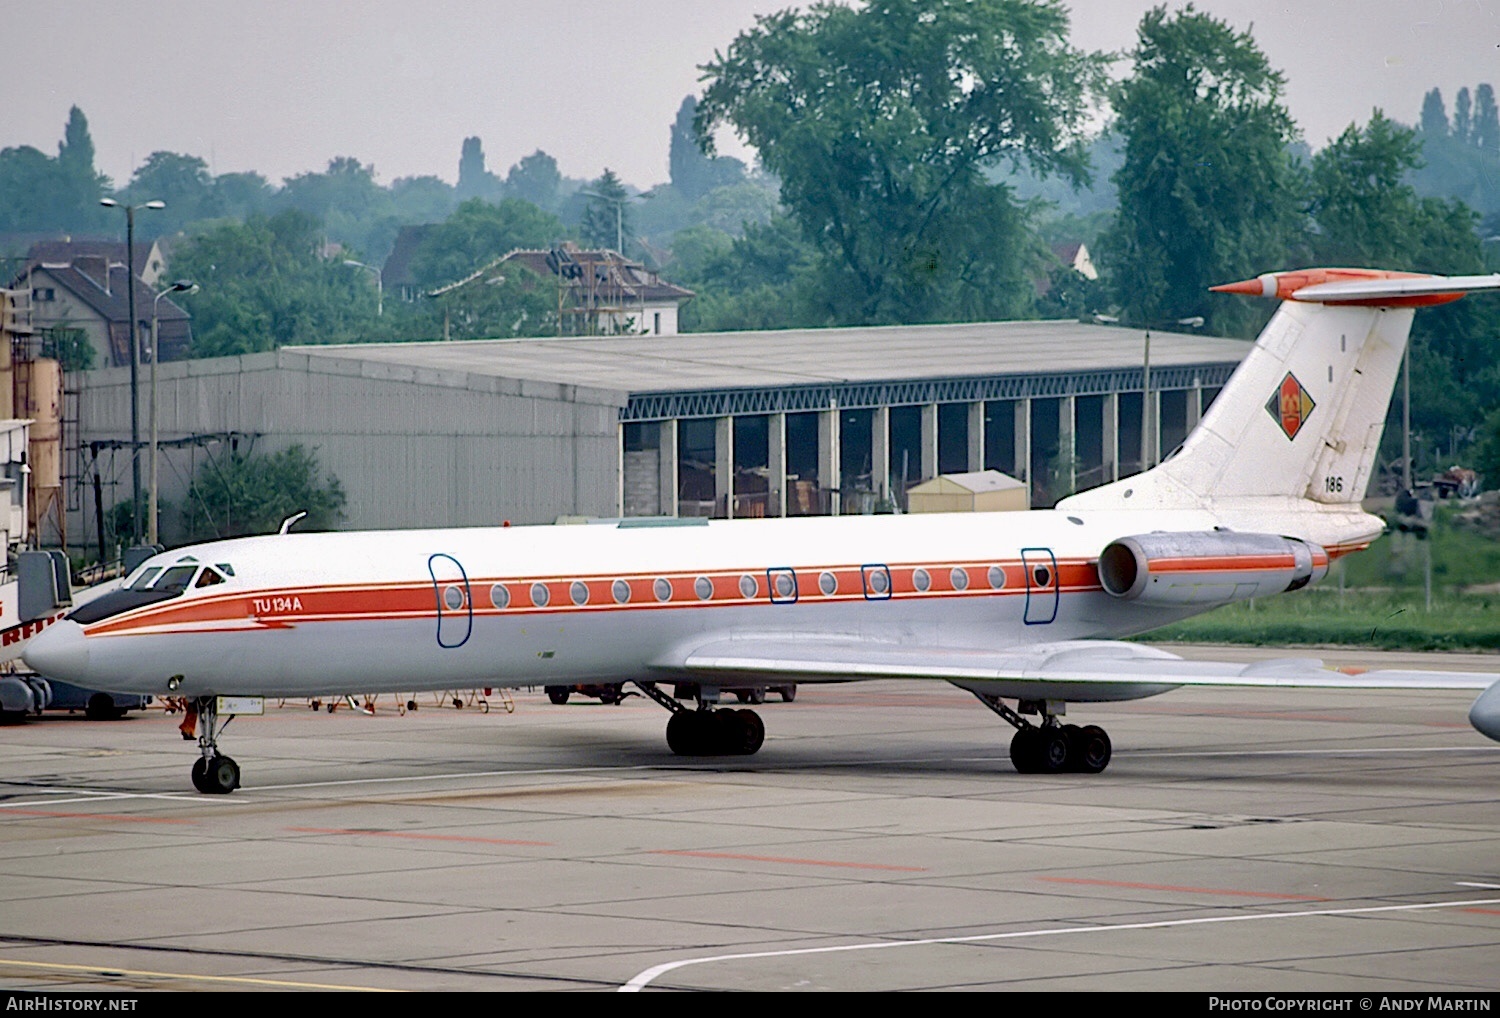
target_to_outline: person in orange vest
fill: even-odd
[[[196,732],[198,713],[195,700],[188,699],[184,707],[184,717],[178,728],[184,740],[190,741],[196,737]]]

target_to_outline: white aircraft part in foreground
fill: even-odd
[[[1066,703],[1140,699],[1184,685],[1484,690],[1469,712],[1476,729],[1500,741],[1500,675],[1385,670],[1346,675],[1301,658],[1248,665],[1191,661],[1118,639],[1231,602],[1301,588],[1325,576],[1332,558],[1368,546],[1384,523],[1361,509],[1415,307],[1500,287],[1500,276],[1447,278],[1363,270],[1317,269],[1273,274],[1218,289],[1281,298],[1281,305],[1250,353],[1178,452],[1143,474],[1072,496],[1048,511],[734,521],[625,521],[617,525],[271,535],[210,543],[157,554],[103,596],[33,638],[23,657],[40,674],[107,691],[196,698],[200,753],[191,776],[200,791],[222,793],[239,786],[239,767],[218,750],[219,696],[298,696],[631,681],[670,712],[666,742],[676,754],[748,754],[759,750],[765,729],[754,711],[718,709],[719,690],[802,682],[897,678],[946,680],[969,691],[1016,728],[1010,755],[1020,771],[1103,771],[1112,749],[1103,729],[1062,723]]]

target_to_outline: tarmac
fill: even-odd
[[[230,723],[220,746],[242,765],[243,787],[229,796],[198,795],[188,779],[196,748],[180,739],[176,717],[157,708],[113,722],[50,714],[0,731],[0,988],[35,992],[705,990],[773,991],[1002,990],[1482,994],[1500,987],[1500,748],[1466,724],[1471,694],[1346,691],[1181,690],[1130,704],[1070,705],[1069,721],[1107,728],[1116,754],[1104,774],[1017,775],[1008,758],[1010,729],[969,694],[941,683],[875,682],[799,687],[795,702],[759,706],[768,738],[753,758],[675,758],[664,744],[665,711],[640,696],[614,707],[579,698],[555,707],[539,689],[486,699],[419,694],[414,712],[383,696],[372,714],[290,701]],[[1421,667],[1500,671],[1500,656],[1421,655]],[[1367,667],[1391,659],[1346,652],[1294,652]],[[1270,652],[1173,647],[1198,657]]]

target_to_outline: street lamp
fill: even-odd
[[[1153,436],[1153,427],[1159,427],[1159,422],[1153,422],[1152,403],[1150,396],[1150,330],[1152,326],[1146,325],[1144,332],[1143,383],[1142,431],[1141,442],[1141,468],[1143,472],[1151,467],[1150,456]],[[1165,322],[1158,323],[1157,328],[1170,324],[1200,329],[1206,321],[1202,316],[1193,316]]]
[[[377,316],[383,316],[383,292],[382,273],[379,268],[351,259],[344,259],[343,265],[362,268],[373,273],[377,284]]]
[[[132,541],[138,543],[141,536],[142,511],[141,494],[139,403],[139,372],[140,340],[135,308],[134,234],[134,213],[138,208],[157,209],[166,208],[162,200],[153,200],[137,205],[125,205],[112,198],[100,199],[101,206],[124,208],[127,221],[127,285],[130,345],[131,423],[132,448]],[[109,270],[106,264],[105,273],[107,283]]]
[[[1168,325],[1175,325],[1193,328],[1201,328],[1205,323],[1203,316],[1192,316],[1173,320],[1168,320],[1146,325],[1144,332],[1141,445],[1140,460],[1142,473],[1149,468],[1150,464],[1152,414],[1150,392],[1150,331],[1152,327],[1161,328]],[[1115,325],[1121,322],[1117,316],[1094,314],[1093,318],[1097,323]]]
[[[149,471],[150,475],[147,543],[155,547],[158,542],[158,436],[157,365],[159,358],[159,301],[171,293],[196,293],[199,289],[198,284],[185,280],[179,280],[155,296],[153,300],[151,341],[150,390],[150,444]]]
[[[616,210],[617,228],[617,237],[616,252],[623,256],[623,207],[625,203],[636,198],[645,199],[653,196],[653,192],[644,192],[638,195],[624,194],[618,197],[586,189],[580,189],[578,193],[587,196],[596,198],[614,205]]]

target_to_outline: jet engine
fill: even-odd
[[[1210,531],[1204,532],[1158,532],[1121,538],[1110,543],[1099,556],[1098,573],[1104,590],[1114,597],[1149,605],[1172,606],[1220,604],[1299,589],[1322,578],[1328,572],[1329,558],[1323,547],[1294,538],[1267,534]]]

